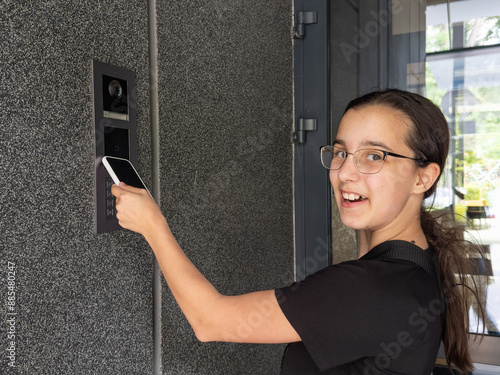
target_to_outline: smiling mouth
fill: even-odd
[[[351,193],[351,194],[343,192],[342,195],[345,201],[350,202],[357,202],[362,201],[367,199],[367,198],[361,195],[359,195]]]

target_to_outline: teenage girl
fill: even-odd
[[[359,259],[327,267],[302,281],[277,290],[265,290],[237,296],[221,295],[194,266],[180,248],[159,208],[146,191],[121,184],[111,189],[117,200],[117,217],[121,226],[143,235],[153,250],[169,288],[200,341],[224,341],[254,343],[289,343],[282,365],[282,374],[431,374],[440,342],[444,343],[447,361],[463,372],[471,371],[472,367],[468,344],[467,293],[475,293],[474,285],[465,287],[470,273],[470,253],[475,249],[463,241],[463,235],[448,224],[444,217],[436,218],[424,207],[423,200],[433,194],[445,165],[449,143],[448,124],[440,110],[429,100],[416,94],[398,90],[386,90],[368,94],[351,102],[346,109],[333,144],[321,149],[322,164],[327,168],[342,222],[347,226],[359,231]],[[262,323],[243,333],[239,323],[257,314]]]

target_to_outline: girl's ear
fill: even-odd
[[[440,167],[435,163],[429,163],[427,166],[419,168],[418,176],[419,178],[414,188],[414,192],[418,194],[423,193],[432,187],[436,180],[440,174]]]

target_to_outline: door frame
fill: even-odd
[[[329,1],[323,0],[294,0],[294,9],[295,25],[300,21],[300,12],[316,12],[317,22],[305,26],[304,37],[294,39],[294,124],[296,131],[302,119],[316,119],[316,130],[305,131],[304,143],[294,143],[293,151],[294,195],[294,230],[295,252],[295,277],[297,281],[331,264],[330,243],[331,223],[330,216],[331,196],[327,170],[320,163],[320,147],[328,143],[329,95],[328,89],[329,79],[329,43],[328,39]]]

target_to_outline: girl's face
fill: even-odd
[[[353,155],[349,155],[339,170],[330,170],[330,177],[342,222],[347,226],[354,229],[383,230],[389,230],[406,225],[408,219],[419,218],[419,211],[423,196],[414,192],[414,188],[419,179],[418,174],[418,169],[414,161],[391,156],[387,156],[381,170],[376,174],[361,174],[354,165]],[[357,109],[351,109],[342,118],[334,145],[342,147],[349,153],[368,148],[387,151],[413,158],[415,155],[405,142],[405,137],[410,125],[403,115],[393,109],[378,105],[372,105]]]

